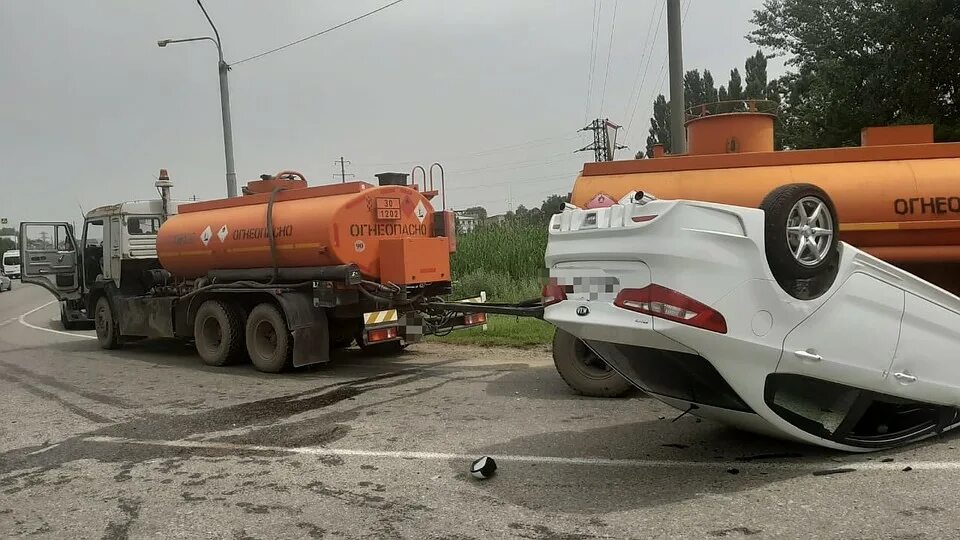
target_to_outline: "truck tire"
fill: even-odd
[[[253,364],[260,372],[277,373],[283,371],[290,363],[292,356],[292,337],[282,314],[274,305],[267,303],[261,303],[252,310],[247,320],[245,333],[247,350]]]
[[[772,272],[779,282],[787,282],[818,277],[835,267],[839,257],[839,236],[837,214],[831,199],[823,190],[813,184],[789,184],[774,189],[763,200],[759,207],[765,212],[765,248],[767,260]]]
[[[114,315],[111,304],[106,296],[100,296],[96,303],[94,313],[94,324],[98,340],[100,344],[101,348],[110,350],[122,347],[122,340],[117,322]]]
[[[240,311],[226,302],[211,299],[202,303],[197,312],[194,322],[194,338],[197,350],[204,363],[211,366],[224,366],[239,358],[242,353],[244,345],[242,320]]]
[[[553,357],[556,368],[561,377],[572,390],[578,394],[591,397],[622,397],[633,389],[633,385],[608,366],[589,349],[584,342],[571,334],[558,328],[553,339]]]

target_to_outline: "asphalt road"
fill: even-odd
[[[57,308],[46,291],[16,283],[13,291],[0,294],[0,537],[73,538],[526,538],[530,539],[776,537],[829,538],[955,538],[960,536],[960,440],[953,436],[888,453],[853,456],[752,436],[688,416],[673,421],[677,412],[641,395],[619,400],[586,399],[572,395],[554,371],[548,353],[423,345],[398,358],[375,358],[348,350],[327,365],[276,376],[263,375],[246,366],[206,368],[188,346],[171,342],[142,342],[121,351],[101,351],[91,332],[60,333]],[[488,481],[475,480],[467,474],[470,460],[484,454],[499,459],[498,475]]]

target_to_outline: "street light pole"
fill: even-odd
[[[234,158],[232,135],[232,127],[228,83],[228,72],[230,67],[224,60],[222,48],[218,31],[207,13],[201,2],[197,0],[197,2],[214,31],[215,39],[209,36],[181,39],[169,39],[158,41],[158,47],[164,47],[168,44],[208,40],[216,45],[218,52],[218,67],[224,144],[227,190],[227,196],[231,198],[237,196],[237,185]]]

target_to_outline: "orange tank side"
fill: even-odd
[[[281,267],[306,267],[354,263],[367,277],[377,278],[380,274],[380,241],[389,238],[423,238],[431,236],[433,222],[433,209],[428,200],[415,190],[405,186],[373,187],[367,184],[354,183],[278,192],[273,207],[273,228],[276,241],[277,265]],[[195,278],[205,275],[209,270],[272,267],[273,261],[266,222],[269,193],[185,205],[161,227],[156,242],[161,265],[180,278]]]

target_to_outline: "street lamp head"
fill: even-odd
[[[171,42],[170,41],[169,39],[164,39],[166,40],[159,40],[157,43],[158,46],[162,48],[163,47],[164,47]]]

